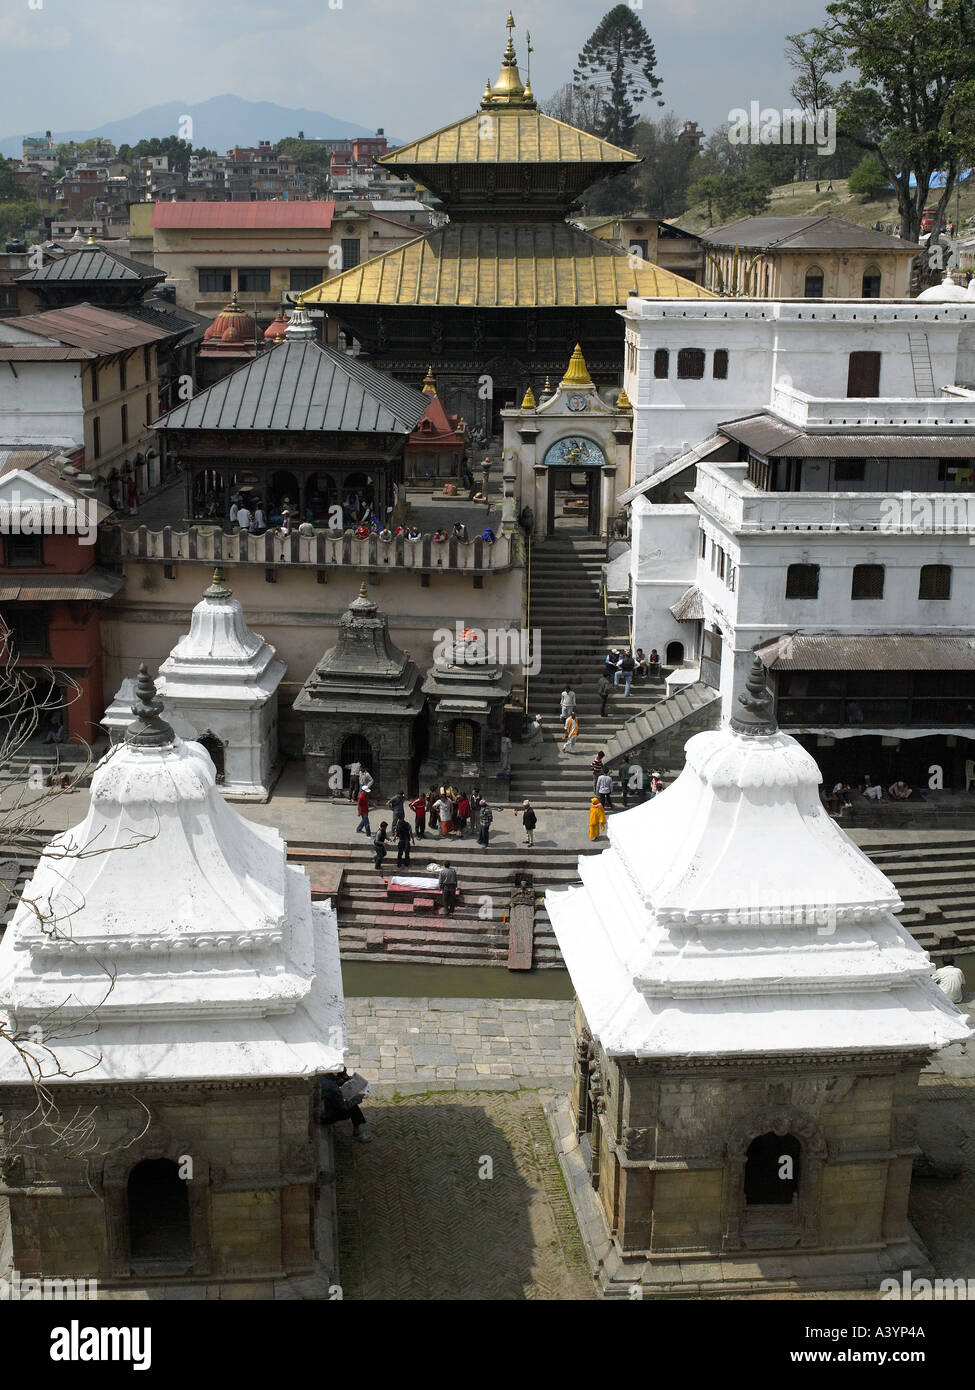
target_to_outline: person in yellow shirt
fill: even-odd
[[[589,840],[597,840],[607,825],[607,818],[598,797],[591,797],[589,816]]]

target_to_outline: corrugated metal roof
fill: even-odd
[[[287,340],[205,390],[158,421],[154,428],[234,430],[342,431],[410,434],[423,415],[431,399],[418,390],[398,382],[343,354],[322,348],[313,342]]]
[[[641,156],[620,148],[536,110],[498,108],[488,113],[477,112],[376,159],[379,165],[404,167],[425,165],[566,163],[625,164],[640,162]]]
[[[160,341],[170,335],[165,331],[142,323],[120,312],[106,310],[86,302],[68,307],[53,309],[30,315],[9,319],[6,323],[23,330],[58,339],[65,344],[95,353],[111,353]]]
[[[567,223],[507,224],[455,223],[375,257],[333,277],[299,297],[303,304],[339,304],[343,303],[500,308],[531,307],[624,306],[630,292],[649,298],[715,298],[708,290],[647,261],[634,268],[628,253]]]
[[[91,250],[80,250],[55,260],[48,264],[17,277],[17,283],[35,282],[148,281],[163,281],[166,274],[147,264],[92,246]]]
[[[975,638],[912,634],[875,634],[859,636],[819,634],[815,635],[786,635],[755,649],[767,668],[786,671],[845,670],[881,671],[926,670],[975,670]]]
[[[52,345],[34,346],[13,346],[1,345],[0,350],[0,361],[80,361],[89,360],[99,354],[82,348]]]
[[[122,588],[125,582],[124,577],[97,570],[92,570],[70,581],[61,575],[20,577],[8,576],[0,582],[0,602],[18,601],[23,602],[91,601],[98,602],[110,598]]]
[[[806,216],[786,217],[766,216],[744,218],[701,234],[702,239],[710,245],[762,249],[858,249],[915,252],[919,249],[918,244],[868,228],[861,227],[844,219],[830,216]]]
[[[975,423],[967,427],[967,433],[952,434],[911,432],[888,433],[876,432],[855,434],[829,431],[807,433],[772,416],[763,414],[720,426],[722,434],[766,457],[875,458],[903,457],[908,458],[975,458]]]
[[[703,601],[700,589],[695,585],[688,588],[678,601],[670,607],[670,611],[677,621],[692,621],[704,619]]]
[[[335,205],[333,200],[236,202],[228,201],[159,202],[154,205],[152,224],[155,229],[203,229],[208,228],[247,229],[315,227],[327,230],[331,228]]]

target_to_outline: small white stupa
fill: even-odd
[[[599,1273],[606,1293],[636,1279],[660,1289],[758,1287],[777,1277],[813,1287],[850,1288],[924,1258],[906,1218],[914,1145],[911,1112],[918,1072],[935,1051],[972,1035],[966,1019],[934,981],[931,959],[892,915],[902,906],[894,887],[833,821],[821,805],[816,760],[776,725],[758,657],[730,725],[689,739],[684,771],[665,793],[609,821],[609,849],[578,862],[583,887],[547,894],[546,904],[578,1001],[580,1037],[572,1136],[562,1132],[570,1189],[590,1203],[596,1182],[608,1239]],[[765,1274],[756,1271],[754,1250],[778,1252]]]
[[[286,845],[278,831],[246,820],[217,793],[212,762],[200,745],[182,741],[160,717],[162,706],[143,665],[126,740],[105,755],[92,777],[90,810],[83,823],[55,837],[47,846],[0,945],[0,998],[28,1033],[32,1025],[65,1033],[56,1050],[65,1074],[98,1064],[87,1080],[302,1077],[341,1067],[344,1047],[344,1012],[336,918],[330,904],[313,904],[308,876],[286,861]],[[0,1051],[0,1083],[23,1076],[16,1060]]]
[[[232,799],[266,801],[277,760],[278,734],[278,687],[286,669],[270,643],[247,627],[241,605],[223,581],[222,570],[218,567],[201,601],[193,609],[189,633],[178,642],[160,668],[156,686],[176,734],[202,743],[214,761],[224,794]],[[114,741],[122,737],[131,718],[132,682],[123,682],[102,722]]]
[[[4,1182],[9,1204],[13,1265],[42,1276],[97,1278],[99,1284],[142,1288],[150,1299],[167,1283],[221,1298],[223,1285],[290,1286],[287,1296],[326,1297],[337,1261],[332,1130],[316,1123],[320,1073],[341,1072],[346,1039],[336,914],[329,903],[314,903],[305,872],[287,863],[285,843],[276,829],[247,822],[217,793],[213,765],[200,745],[183,742],[163,720],[151,679],[143,665],[126,740],[102,758],[92,779],[90,809],[83,823],[55,837],[45,850],[0,945],[0,1008],[19,1045],[0,1040],[0,1106],[5,1124]]]

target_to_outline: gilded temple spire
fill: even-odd
[[[529,85],[523,82],[518,68],[512,33],[516,22],[510,9],[506,22],[508,37],[498,78],[493,85],[489,82],[486,87],[481,105],[483,109],[491,109],[499,107],[515,107],[523,109],[534,109],[536,105]]]

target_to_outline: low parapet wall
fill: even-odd
[[[376,535],[360,539],[351,530],[341,534],[319,529],[311,536],[294,533],[284,536],[272,529],[259,536],[240,531],[228,533],[218,527],[191,526],[183,530],[168,526],[154,532],[146,527],[128,528],[107,526],[100,529],[99,540],[102,558],[111,562],[130,559],[271,566],[285,565],[319,568],[385,569],[421,572],[444,570],[474,574],[508,570],[522,562],[517,537],[499,537],[493,544],[477,538],[465,543],[452,539],[436,543],[430,533],[413,543],[401,535],[386,543]]]

